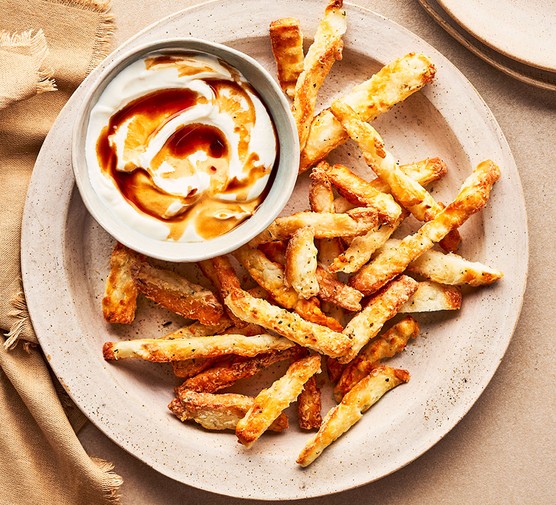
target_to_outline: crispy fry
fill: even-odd
[[[286,264],[285,269],[286,279],[289,285],[293,287],[300,297],[307,299],[317,295],[319,291],[319,285],[316,272],[317,270],[317,255],[318,251],[314,243],[314,228],[310,227],[301,228],[294,233],[288,244],[286,255]]]
[[[503,273],[478,262],[471,262],[458,255],[453,253],[445,254],[439,251],[429,250],[415,260],[408,266],[407,271],[442,284],[455,285],[460,285],[467,284],[473,286],[478,286],[491,284],[503,277]]]
[[[284,376],[274,382],[268,389],[264,389],[255,397],[253,405],[242,419],[237,423],[236,432],[239,442],[248,447],[254,443],[288,405],[298,397],[308,379],[320,371],[320,355],[313,354],[298,360],[291,364]]]
[[[321,309],[318,298],[315,297],[308,300],[299,299],[294,309],[296,313],[300,315],[304,319],[308,321],[328,328],[336,332],[340,332],[344,329],[342,325],[336,318],[327,316]]]
[[[132,270],[133,278],[138,289],[141,293],[158,304],[184,317],[197,320],[206,325],[214,325],[218,323],[223,313],[223,307],[212,292],[171,271],[150,265],[147,261],[143,260],[134,263]]]
[[[286,253],[287,249],[288,241],[276,241],[274,242],[269,242],[261,244],[258,248],[266,255],[268,259],[285,267],[286,261]]]
[[[370,294],[381,288],[391,279],[405,270],[409,264],[431,248],[435,242],[439,241],[453,229],[458,228],[473,214],[477,212],[486,204],[493,185],[500,178],[500,169],[491,161],[486,161],[479,164],[468,179],[464,183],[456,199],[434,219],[424,224],[418,232],[403,239],[394,252],[380,253],[367,265],[360,270],[350,281],[351,285],[365,294]]]
[[[305,384],[297,399],[298,421],[301,429],[309,430],[319,428],[322,422],[321,409],[321,393],[316,381],[315,376],[311,376]]]
[[[331,68],[334,62],[341,59],[343,46],[342,37],[347,28],[346,13],[343,9],[343,0],[329,0],[323,17],[320,22],[314,37],[314,40],[308,51],[303,63],[303,69],[296,83],[292,108],[292,112],[297,125],[301,150],[305,146],[313,118],[318,92]]]
[[[416,181],[405,174],[399,167],[393,155],[385,149],[384,142],[376,130],[369,124],[360,119],[351,107],[336,100],[331,107],[332,112],[346,130],[352,139],[356,141],[363,153],[366,162],[380,179],[389,187],[390,191],[397,201],[417,219],[421,221],[429,221],[442,211],[444,207],[435,201],[433,197]],[[461,240],[457,231],[452,229],[450,243],[457,246]]]
[[[330,238],[342,236],[355,236],[360,235],[376,227],[378,223],[378,213],[373,209],[361,207],[350,210],[346,214],[330,213],[300,212],[287,216],[277,218],[266,230],[249,242],[250,247],[256,247],[262,243],[289,239],[298,229],[311,225],[315,231],[315,238]]]
[[[402,101],[431,81],[434,77],[436,70],[430,59],[422,54],[410,53],[403,57],[395,60],[383,68],[368,80],[356,86],[346,95],[341,98],[342,102],[352,107],[361,118],[366,121],[372,121],[398,103]],[[304,171],[326,157],[330,151],[346,142],[348,135],[328,108],[320,113],[312,120],[309,136],[301,154],[300,171]]]
[[[191,391],[184,391],[176,398],[167,406],[181,421],[192,420],[209,430],[235,430],[238,422],[253,405],[253,398],[238,394],[227,393],[218,395]],[[288,428],[288,420],[285,414],[281,413],[269,427],[270,431],[280,432]]]
[[[180,361],[172,361],[171,363],[174,375],[179,378],[187,379],[194,376],[215,365],[222,359],[226,359],[227,355],[221,358],[203,358],[191,359]]]
[[[303,52],[303,38],[300,29],[300,23],[298,19],[292,18],[284,18],[271,22],[269,31],[272,49],[277,67],[277,74],[280,85],[282,89],[290,98],[294,98],[295,87],[299,76],[303,70],[304,53]]]
[[[343,333],[349,337],[351,341],[351,346],[350,351],[338,358],[340,363],[349,363],[366,343],[377,335],[386,321],[392,318],[417,289],[418,285],[416,281],[409,277],[403,275],[392,281],[371,299],[363,311],[356,315],[348,324],[345,328]]]
[[[131,272],[132,267],[138,259],[138,255],[121,244],[117,242],[111,255],[110,264],[110,272],[106,282],[105,293],[102,302],[102,309],[105,320],[110,323],[131,324],[135,318],[137,291]]]
[[[270,304],[264,300],[254,298],[244,291],[235,290],[226,298],[225,302],[234,312],[237,316],[246,321],[258,324],[279,334],[303,346],[333,357],[341,356],[347,351],[350,345],[349,337],[323,326],[307,321],[298,315]]]
[[[298,347],[290,347],[289,349],[260,354],[251,358],[235,357],[229,361],[217,364],[216,366],[209,368],[195,376],[188,379],[177,389],[177,391],[185,389],[201,392],[212,393],[228,387],[232,385],[239,380],[251,377],[257,373],[273,364],[287,359],[291,359],[299,356],[301,349]]]
[[[355,312],[361,310],[361,306],[360,302],[363,296],[362,293],[338,280],[335,275],[331,273],[324,267],[319,265],[316,271],[316,275],[318,280],[319,290],[319,297],[324,300],[334,303],[347,310]]]
[[[286,350],[294,345],[290,340],[266,334],[248,337],[241,335],[228,335],[223,335],[199,337],[192,337],[172,340],[152,339],[138,339],[129,341],[113,342],[106,342],[103,347],[103,355],[106,360],[117,360],[129,358],[138,358],[155,362],[180,361],[195,358],[210,358],[230,354],[234,354],[242,356],[254,356],[260,353],[275,350]]]
[[[346,365],[339,363],[338,359],[327,357],[326,360],[327,373],[330,380],[334,385],[338,381],[342,374],[344,369],[345,369]]]
[[[416,338],[419,332],[419,325],[411,316],[407,316],[395,325],[361,350],[357,357],[347,365],[334,389],[334,395],[337,402],[341,402],[343,396],[357,384],[362,379],[378,366],[383,359],[392,357],[404,350],[409,340]]]
[[[413,295],[400,309],[399,313],[408,313],[425,312],[449,310],[457,310],[461,309],[462,297],[461,289],[456,286],[450,286],[428,281],[419,282],[418,290]]]
[[[224,317],[215,325],[211,326],[206,326],[199,322],[195,322],[189,325],[180,328],[159,338],[167,340],[181,339],[189,337],[207,336],[219,334],[223,332],[232,325],[232,321]]]
[[[330,410],[324,419],[320,429],[307,443],[298,457],[297,463],[304,467],[310,464],[332,443],[362,418],[362,414],[380,399],[384,394],[398,385],[409,380],[409,375],[408,371],[387,367],[380,367],[375,369],[358,383],[345,395],[340,404]]]

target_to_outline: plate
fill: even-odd
[[[448,33],[456,40],[473,53],[484,61],[506,74],[524,83],[543,89],[556,91],[556,72],[551,72],[539,69],[525,64],[503,55],[475,38],[463,28],[446,13],[436,0],[418,0],[421,5],[432,18]]]
[[[352,429],[306,470],[297,466],[294,461],[309,436],[292,426],[285,434],[266,434],[249,451],[238,444],[233,433],[209,433],[190,424],[182,425],[167,409],[176,382],[167,366],[133,362],[105,363],[100,352],[103,342],[120,338],[159,336],[181,325],[184,321],[141,300],[136,323],[128,328],[111,327],[102,320],[100,304],[113,240],[89,216],[74,185],[70,161],[71,130],[80,101],[99,70],[94,71],[70,99],[46,139],[36,163],[27,198],[22,237],[22,273],[33,325],[52,369],[80,409],[113,441],[161,473],[191,486],[226,495],[269,500],[315,497],[348,489],[376,480],[406,465],[439,441],[468,411],[489,382],[503,356],[518,319],[526,281],[528,251],[525,207],[518,172],[506,141],[491,112],[465,77],[440,53],[404,28],[364,8],[347,4],[349,26],[342,61],[336,63],[321,93],[325,105],[344,90],[367,78],[386,63],[411,51],[426,52],[438,68],[436,81],[375,122],[387,145],[403,163],[438,155],[448,163],[449,173],[432,191],[442,201],[452,199],[471,168],[488,157],[500,164],[503,174],[486,209],[464,224],[462,254],[471,259],[486,261],[507,273],[503,280],[490,288],[470,292],[459,314],[442,314],[422,319],[423,334],[392,364],[410,370],[412,381],[388,394]],[[291,15],[300,18],[305,35],[314,33],[324,8],[321,1],[277,0],[262,7],[257,0],[230,2],[219,0],[179,12],[142,31],[107,59],[148,41],[179,36],[208,38],[246,52],[274,72],[268,37],[269,21]],[[368,173],[354,144],[347,143],[330,160],[347,159],[359,172]],[[285,212],[307,208],[307,174],[302,176]]]
[[[499,0],[494,2],[490,0],[439,0],[439,2],[450,16],[475,37],[497,51],[522,63],[545,70],[556,72],[556,6],[556,0],[530,0],[526,2],[519,0]]]

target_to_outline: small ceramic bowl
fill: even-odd
[[[219,44],[197,39],[186,38],[162,40],[141,46],[109,63],[103,70],[84,99],[73,133],[72,148],[73,169],[77,185],[84,203],[95,220],[115,239],[134,250],[152,257],[173,262],[191,262],[212,258],[232,251],[243,245],[265,229],[278,215],[289,200],[297,178],[299,162],[299,144],[296,127],[288,103],[279,87],[269,73],[254,59],[238,51]],[[239,70],[257,92],[269,112],[275,127],[279,149],[279,158],[270,181],[270,190],[254,214],[232,230],[218,237],[200,242],[181,242],[169,240],[159,240],[146,235],[122,221],[96,192],[91,182],[85,155],[87,132],[91,110],[106,87],[115,75],[135,61],[154,51],[194,51],[214,55]]]

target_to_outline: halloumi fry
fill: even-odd
[[[277,218],[266,230],[250,241],[249,246],[256,247],[262,243],[289,239],[298,229],[308,226],[313,226],[315,233],[315,238],[329,238],[360,235],[378,226],[378,215],[374,209],[360,207],[351,210],[344,214],[332,213],[300,212],[287,216]]]
[[[314,113],[318,92],[335,61],[341,59],[343,46],[342,37],[347,28],[346,17],[346,11],[342,9],[344,0],[329,0],[323,17],[320,22],[314,37],[314,40],[305,57],[303,64],[303,69],[296,83],[292,108],[292,112],[297,125],[300,144],[300,149],[303,149],[308,137]]]
[[[298,397],[308,379],[321,370],[321,359],[319,355],[314,354],[298,360],[292,363],[284,376],[274,382],[268,389],[264,389],[255,397],[253,405],[242,419],[237,423],[236,434],[240,443],[249,448],[256,441],[288,405]]]
[[[456,199],[431,221],[424,224],[415,234],[405,237],[394,250],[379,254],[368,264],[350,279],[350,284],[365,294],[372,294],[383,286],[391,279],[404,271],[411,262],[430,249],[453,229],[460,227],[471,215],[477,212],[485,206],[493,186],[500,176],[500,171],[497,165],[489,160],[481,163],[465,181]]]
[[[166,362],[196,358],[210,358],[230,354],[234,354],[242,356],[254,356],[263,352],[276,351],[288,349],[294,345],[291,340],[266,334],[255,336],[250,336],[226,334],[214,336],[194,337],[172,340],[150,339],[138,339],[129,341],[113,342],[106,342],[103,346],[103,355],[106,360],[117,360],[131,358],[137,358],[154,362]]]
[[[320,429],[309,441],[303,449],[297,459],[297,463],[304,467],[310,464],[332,443],[361,419],[363,414],[387,392],[400,384],[409,381],[409,373],[404,370],[387,367],[378,367],[360,381],[345,395],[340,404],[330,410],[324,419]]]
[[[138,290],[145,296],[160,305],[184,317],[197,320],[206,325],[214,325],[218,323],[223,314],[223,308],[212,291],[191,282],[184,277],[172,271],[153,266],[143,259],[135,263],[132,268],[132,275]]]
[[[285,267],[286,261],[286,253],[287,249],[288,241],[276,241],[274,242],[269,242],[261,244],[258,248],[266,255],[268,259]]]
[[[347,336],[320,325],[307,321],[298,315],[271,304],[261,299],[254,298],[244,291],[235,290],[226,298],[225,303],[233,310],[236,315],[245,321],[258,324],[283,336],[303,346],[333,357],[341,356],[349,349],[351,342]]]
[[[321,309],[318,298],[314,297],[308,300],[299,299],[294,308],[295,312],[300,315],[304,319],[318,325],[324,326],[334,331],[339,332],[343,331],[343,326],[339,320],[324,313]]]
[[[292,236],[287,246],[285,271],[287,283],[294,288],[300,297],[307,299],[317,295],[319,291],[319,285],[317,277],[317,255],[318,251],[314,243],[314,230],[311,226],[298,229]]]
[[[389,187],[390,191],[397,201],[417,219],[421,221],[429,221],[442,211],[444,206],[436,202],[434,198],[416,181],[405,174],[399,167],[393,155],[387,150],[381,137],[373,127],[360,119],[351,107],[336,100],[331,107],[332,112],[346,130],[352,139],[356,141],[362,151],[366,162],[380,179]],[[451,230],[450,234],[449,247],[458,246],[461,240],[458,230]]]
[[[353,203],[370,208],[375,209],[382,222],[391,223],[398,220],[402,212],[402,210],[391,195],[380,191],[374,188],[374,186],[356,175],[348,168],[342,165],[338,165],[331,166],[327,164],[325,166],[326,173],[331,183],[337,188],[341,195],[345,197]]]
[[[358,115],[365,121],[372,121],[385,112],[414,93],[433,80],[436,71],[434,65],[428,57],[422,54],[409,53],[385,66],[368,80],[356,86],[347,94],[342,97],[341,101],[353,108]],[[346,142],[348,135],[328,108],[319,113],[313,120],[311,124],[309,137],[301,152],[300,171],[304,171],[326,157],[330,151]]]
[[[209,430],[235,430],[238,422],[253,405],[254,398],[238,394],[229,393],[221,394],[201,393],[193,391],[183,391],[179,398],[175,398],[167,407],[182,421],[192,420]],[[280,432],[288,428],[288,420],[285,414],[281,413],[267,429],[271,431]]]
[[[338,280],[336,276],[330,272],[324,267],[319,265],[316,271],[316,275],[318,280],[319,292],[319,297],[323,300],[333,303],[349,311],[355,312],[361,310],[361,306],[360,302],[363,297],[362,293]]]
[[[307,381],[297,399],[298,422],[301,429],[309,430],[319,428],[322,422],[321,409],[321,392],[317,385],[317,382],[315,376],[311,376]]]
[[[434,157],[436,158],[429,158],[411,163],[400,165],[400,169],[409,177],[424,187],[442,178],[447,172],[447,166],[440,158]],[[389,186],[378,177],[369,183],[377,190],[385,192],[389,192]]]
[[[439,251],[429,250],[415,260],[408,266],[407,271],[412,273],[439,283],[451,285],[462,285],[467,284],[473,286],[478,286],[491,284],[503,277],[503,273],[487,266],[479,262],[472,262],[454,253],[445,254]]]
[[[222,359],[226,359],[226,355],[222,358],[203,358],[191,359],[180,361],[172,361],[171,363],[174,375],[179,378],[187,379],[194,376],[215,365]]]
[[[269,30],[272,50],[276,63],[278,80],[282,89],[290,98],[294,98],[295,87],[299,76],[303,70],[304,55],[303,50],[303,37],[300,28],[300,23],[298,19],[294,18],[283,18],[275,21],[271,22]]]
[[[461,309],[462,297],[461,289],[457,286],[451,286],[429,281],[419,282],[418,289],[406,303],[399,310],[400,313],[407,313],[426,312],[450,310],[457,310]]]
[[[345,364],[341,364],[336,358],[327,357],[326,360],[327,374],[330,381],[334,384],[338,381],[342,374],[346,366]]]
[[[338,382],[334,388],[334,395],[337,402],[340,402],[346,393],[350,390],[362,379],[378,366],[383,359],[392,357],[404,350],[409,340],[416,338],[419,332],[419,325],[411,316],[407,316],[376,339],[363,348],[356,358],[350,362],[344,370]]]
[[[105,294],[102,301],[102,309],[105,320],[110,323],[131,324],[135,317],[137,295],[138,291],[132,276],[132,267],[138,259],[139,255],[117,242],[111,254],[110,265],[110,272],[106,281]]]
[[[164,335],[160,339],[170,340],[187,338],[188,337],[195,337],[216,335],[223,332],[232,325],[232,321],[224,316],[216,325],[208,326],[199,322],[195,322],[189,325],[180,328]]]
[[[351,341],[351,346],[349,352],[338,358],[339,363],[348,363],[354,359],[363,346],[378,334],[385,322],[395,316],[403,305],[413,294],[417,290],[418,282],[409,277],[403,275],[398,278],[393,280],[371,299],[365,308],[350,321],[346,326],[343,333],[349,337]]]
[[[275,363],[285,360],[299,357],[302,349],[298,347],[292,347],[282,351],[276,351],[260,354],[251,358],[236,357],[205,370],[197,375],[186,380],[176,391],[183,390],[183,389],[209,393],[213,393],[222,389],[229,387],[239,380],[251,377],[259,372]]]

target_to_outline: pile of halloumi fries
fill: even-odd
[[[172,364],[175,375],[183,381],[168,408],[182,421],[191,420],[210,430],[235,430],[239,442],[249,447],[267,430],[280,432],[289,428],[284,409],[296,401],[300,428],[318,431],[310,438],[296,460],[302,467],[310,464],[388,391],[409,380],[409,372],[382,364],[400,352],[419,334],[419,325],[412,316],[399,314],[459,309],[462,301],[461,285],[479,286],[493,283],[503,276],[499,271],[455,254],[461,241],[458,228],[487,203],[491,189],[500,176],[499,168],[491,161],[481,162],[471,173],[452,202],[447,205],[437,202],[425,188],[445,175],[448,167],[437,157],[400,166],[370,122],[433,80],[436,68],[424,54],[409,54],[392,62],[315,115],[317,93],[336,60],[341,58],[347,17],[341,0],[330,0],[308,52],[304,54],[299,20],[288,18],[270,24],[270,37],[282,90],[293,99],[292,111],[297,124],[301,147],[300,172],[310,169],[309,210],[276,219],[265,231],[229,256],[222,256],[197,264],[215,289],[206,289],[117,243],[112,254],[103,307],[104,317],[111,323],[132,324],[139,294],[193,322],[162,337],[105,343],[103,350],[105,360],[134,358]],[[289,363],[286,373],[254,397],[221,391],[283,360]],[[363,179],[346,166],[326,163],[327,154],[350,138],[356,142],[374,178]],[[337,405],[321,418],[321,393],[315,377],[325,366]],[[424,224],[414,233],[398,239],[392,237],[409,214]],[[244,290],[237,268],[246,271],[256,287]]]

